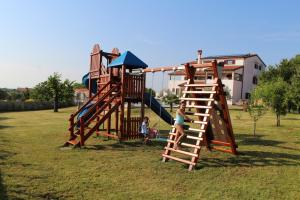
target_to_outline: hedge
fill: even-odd
[[[18,101],[0,101],[0,112],[17,111],[27,111],[38,110],[53,109],[53,103],[51,102],[33,101],[24,102]],[[59,106],[59,108],[70,107],[68,106],[72,106],[75,104],[69,103],[70,104],[62,103]]]

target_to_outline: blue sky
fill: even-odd
[[[205,55],[231,54],[238,53],[258,53],[267,65],[277,63],[283,58],[289,58],[300,52],[300,14],[299,10],[300,6],[299,1],[254,0],[250,1],[234,0],[212,0],[208,1],[194,0],[179,1],[175,0],[148,1],[144,0],[76,1],[67,0],[63,1],[56,0],[48,1],[20,0],[0,1],[0,87],[31,87],[44,80],[54,72],[60,72],[64,78],[80,81],[82,76],[88,71],[89,59],[89,53],[94,43],[100,43],[103,50],[110,51],[114,47],[118,47],[121,51],[130,50],[150,66],[156,66],[178,64],[188,60],[195,59],[197,49],[203,49]],[[156,82],[155,88],[159,89],[163,84]]]

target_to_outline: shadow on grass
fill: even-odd
[[[244,167],[267,166],[300,166],[300,156],[296,154],[282,153],[267,152],[261,151],[244,151],[239,153],[241,153],[242,154],[235,157],[231,157],[226,159],[222,158],[207,158],[201,159],[198,165],[197,169],[200,169],[204,167],[230,167],[237,166]]]
[[[280,145],[287,143],[285,142],[276,140],[264,139],[265,135],[257,134],[256,136],[245,134],[238,134],[236,138],[237,138],[238,142],[236,142],[240,145],[246,146],[249,145],[269,146],[290,150],[293,150],[300,151],[300,148],[295,148],[283,146]]]
[[[11,119],[13,118],[5,117],[0,117],[0,121],[5,120]]]
[[[87,146],[84,147],[84,149],[91,150],[104,150],[108,149],[112,150],[116,150],[121,151],[119,150],[134,151],[138,151],[145,147],[156,147],[163,148],[166,144],[166,142],[159,141],[155,141],[153,140],[146,144],[143,143],[142,139],[138,140],[121,142],[115,141],[115,143],[109,144],[105,144],[105,143]]]
[[[290,117],[288,118],[284,118],[280,120],[300,120],[300,118],[294,118]]]
[[[2,171],[0,171],[0,199],[3,200],[7,200],[8,198],[7,193],[7,189],[3,182],[2,173]],[[3,165],[5,160],[6,160],[10,157],[16,154],[16,153],[9,152],[7,151],[1,150],[0,153],[0,165]],[[0,142],[4,142],[8,140],[3,140]],[[4,145],[3,143],[2,145]]]
[[[0,125],[0,129],[12,128],[13,126]]]
[[[0,129],[10,128],[14,126],[0,125]],[[12,119],[13,118],[5,117],[0,117],[0,121]]]

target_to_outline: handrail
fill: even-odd
[[[101,120],[96,123],[93,127],[94,128],[92,128],[88,131],[86,135],[81,134],[83,135],[83,141],[86,141],[88,137],[90,137],[92,133],[96,130],[96,128],[102,124],[112,113],[113,112],[120,106],[121,102],[122,101],[118,101],[108,112],[108,113],[105,114]]]
[[[92,107],[91,106],[88,110],[81,118],[83,119],[91,113],[91,111],[95,109],[98,104],[102,101],[113,91],[117,88],[119,87],[120,83],[117,84],[117,85],[113,87],[98,100],[97,103],[95,103]],[[78,124],[78,121],[74,122],[74,118],[73,117],[73,123],[72,125],[69,129],[69,130],[73,128]]]
[[[84,124],[83,124],[84,126],[88,126],[90,122],[96,118],[111,102],[119,95],[120,95],[120,90],[119,92],[113,95],[112,98],[111,98],[107,101],[94,113],[92,117],[90,117],[85,123],[84,121],[84,117],[83,120]],[[82,125],[81,123],[80,126],[82,126]]]
[[[87,126],[91,121],[95,119],[100,112],[102,112],[105,107],[110,103],[119,95],[120,95],[120,90],[119,92],[113,95],[111,99],[109,99],[106,103],[102,105],[96,113],[94,113],[92,117],[86,122],[84,122],[84,119],[86,115],[87,117],[91,110],[95,109],[95,106],[91,107],[87,113],[80,118],[84,123],[82,124],[81,125],[80,120],[73,124],[73,126],[68,129],[71,130],[72,130],[76,124],[80,123],[80,127]],[[117,85],[112,88],[102,97],[98,101],[95,105],[104,100],[110,93],[114,91],[114,89],[115,89],[120,86],[120,83],[117,84]],[[76,134],[75,135],[79,133],[80,131],[80,129],[79,129],[72,135]]]
[[[95,109],[101,101],[102,101],[110,94],[116,89],[120,86],[120,83],[116,83],[118,84],[114,86],[99,99],[96,104],[95,104],[90,108],[89,109],[82,117],[83,119],[91,113],[91,111]]]

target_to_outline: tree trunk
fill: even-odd
[[[280,125],[280,114],[276,114],[277,120],[277,124],[276,124],[278,128]]]
[[[170,111],[172,114],[173,110],[173,103],[170,103]]]
[[[256,136],[256,121],[254,121],[253,128],[253,136]]]
[[[300,114],[300,105],[298,108],[298,114]]]
[[[57,112],[58,112],[58,99],[57,94],[54,98],[54,110],[52,111]]]

